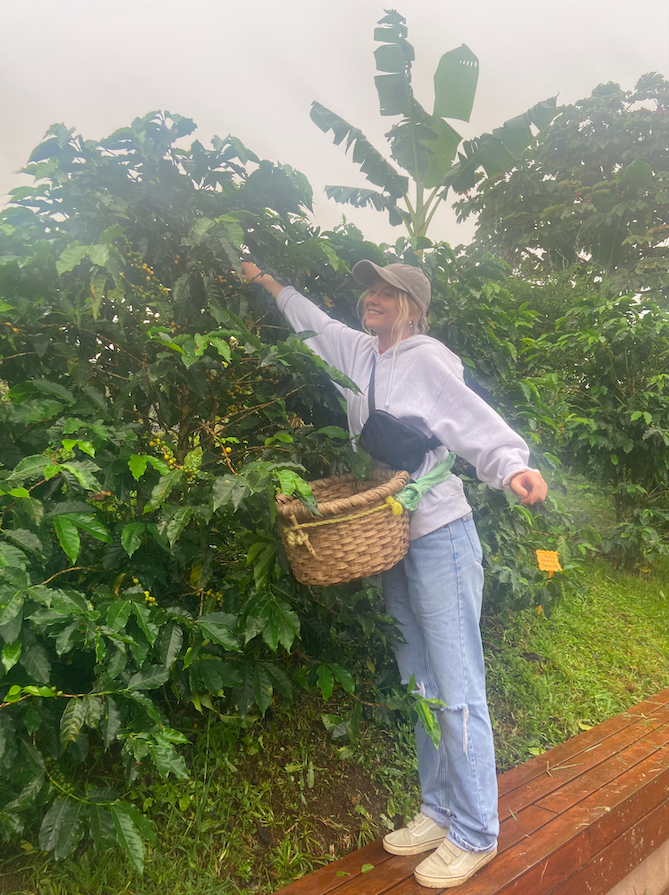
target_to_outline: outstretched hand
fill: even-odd
[[[248,283],[250,283],[262,276],[262,270],[253,262],[244,261],[241,263],[243,279]]]
[[[275,298],[283,290],[284,286],[277,282],[271,275],[263,273],[257,265],[252,262],[246,261],[242,262],[242,279],[248,283],[260,285]]]
[[[533,470],[526,470],[513,476],[509,483],[509,486],[512,492],[521,499],[521,505],[529,504],[533,505],[546,499],[548,487],[541,474]]]

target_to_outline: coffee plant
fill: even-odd
[[[288,336],[279,321],[236,276],[242,243],[261,256],[285,242],[311,200],[308,184],[291,169],[260,161],[233,138],[181,151],[174,144],[193,130],[193,123],[178,116],[149,115],[98,144],[83,140],[61,126],[52,128],[27,165],[37,186],[15,190],[1,224],[2,388],[0,450],[0,636],[2,640],[0,691],[0,829],[5,840],[19,835],[42,814],[39,844],[58,858],[71,853],[87,830],[98,849],[120,843],[137,869],[143,864],[142,837],[151,836],[149,822],[113,789],[87,786],[83,768],[88,757],[119,747],[130,785],[146,764],[162,775],[187,776],[186,762],[176,747],[188,741],[175,722],[175,706],[191,704],[201,711],[265,712],[274,694],[292,697],[286,658],[307,617],[318,615],[287,572],[274,529],[275,490],[312,497],[301,473],[337,468],[351,452],[330,378],[345,381],[314,356],[299,337]],[[302,236],[305,254],[335,275],[341,265],[335,253]],[[352,675],[333,661],[320,676],[353,690]]]

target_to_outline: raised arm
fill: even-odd
[[[313,331],[315,335],[305,340],[308,346],[329,364],[348,376],[360,386],[359,376],[363,376],[362,386],[369,379],[369,370],[365,365],[364,358],[371,355],[371,336],[356,330],[329,316],[306,297],[297,292],[292,286],[285,287],[269,274],[264,274],[253,262],[243,262],[242,267],[244,279],[248,282],[259,285],[278,300],[277,305],[295,331]],[[363,368],[367,372],[363,375]]]

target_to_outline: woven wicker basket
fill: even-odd
[[[310,482],[321,516],[314,515],[299,501],[285,495],[277,495],[277,503],[282,540],[295,577],[303,584],[326,586],[337,584],[373,575],[391,568],[406,554],[409,541],[409,523],[407,511],[396,516],[385,500],[406,486],[410,478],[406,471],[376,470],[371,479],[362,483],[351,473]]]

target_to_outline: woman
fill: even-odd
[[[387,612],[398,620],[405,642],[395,648],[402,682],[413,678],[421,695],[441,700],[445,705],[437,713],[442,735],[436,750],[421,724],[415,729],[422,796],[421,812],[406,827],[384,836],[384,848],[393,854],[408,855],[434,850],[414,871],[419,884],[435,888],[461,885],[496,855],[498,830],[496,773],[492,732],[486,701],[484,663],[479,625],[483,583],[481,547],[460,480],[454,476],[429,490],[411,517],[409,551],[403,560],[382,576]],[[284,287],[252,263],[243,263],[244,278],[270,292],[294,330],[316,332],[306,343],[327,362],[343,372],[367,393],[373,372],[376,407],[438,439],[441,445],[428,453],[413,477],[417,479],[442,462],[451,450],[475,465],[479,479],[494,488],[509,488],[525,505],[544,500],[548,488],[540,473],[530,468],[528,446],[487,404],[464,384],[462,363],[444,344],[423,334],[430,297],[430,282],[419,269],[403,264],[378,265],[363,260],[353,267],[353,277],[368,289],[364,296],[364,333],[332,319],[290,286]],[[341,389],[346,398],[350,433],[358,436],[369,414],[368,396]]]

